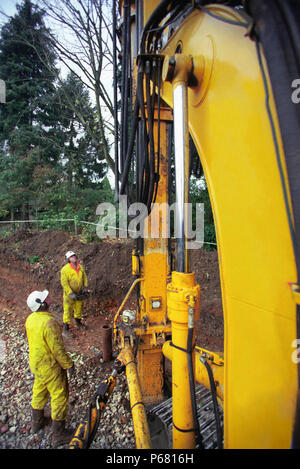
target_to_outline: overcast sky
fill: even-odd
[[[5,13],[10,16],[12,16],[16,13],[16,9],[15,5],[19,2],[17,2],[14,0],[0,0],[0,6],[1,10]]]

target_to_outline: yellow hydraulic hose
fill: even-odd
[[[121,311],[128,299],[135,286],[140,282],[144,280],[143,278],[137,278],[133,283],[130,288],[125,297],[116,314],[114,318],[114,341],[116,340],[117,322],[117,320],[119,316]]]
[[[126,368],[126,374],[130,397],[130,402],[134,427],[136,443],[136,449],[150,449],[151,447],[149,430],[141,391],[138,376],[137,370],[132,350],[128,343],[125,343],[125,346],[122,350],[118,358]]]

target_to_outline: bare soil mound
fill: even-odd
[[[56,313],[58,319],[62,322],[62,289],[60,283],[60,271],[65,262],[65,253],[69,250],[75,251],[86,271],[92,293],[84,305],[85,320],[88,327],[87,331],[79,334],[74,330],[76,338],[71,345],[74,349],[79,348],[82,353],[90,355],[93,347],[99,348],[99,332],[103,324],[112,322],[114,315],[134,280],[131,273],[131,253],[135,246],[133,240],[124,240],[120,241],[108,240],[100,241],[84,244],[79,236],[74,236],[62,231],[36,231],[18,230],[5,239],[0,239],[0,305],[2,309],[6,307],[22,326],[28,313],[26,298],[32,290],[49,289],[52,300],[52,311]],[[217,351],[223,351],[223,322],[222,305],[217,251],[193,250],[191,258],[191,268],[195,271],[197,280],[201,287],[201,302],[200,319],[196,328],[196,341],[202,347]],[[130,307],[135,307],[135,295],[132,295]]]

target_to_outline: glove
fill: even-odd
[[[74,363],[72,367],[67,369],[68,378],[71,379],[74,374],[75,368]]]
[[[73,292],[69,294],[69,296],[72,300],[76,300],[77,299],[77,295]]]

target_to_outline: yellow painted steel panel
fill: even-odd
[[[201,158],[211,198],[217,235],[225,330],[225,399],[224,406],[225,432],[225,448],[265,448],[290,447],[297,383],[297,369],[291,358],[293,341],[296,337],[296,308],[288,283],[296,281],[296,270],[283,193],[269,119],[265,103],[265,91],[254,42],[245,34],[245,28],[229,25],[196,10],[183,24],[162,52],[172,56],[175,52],[178,42],[182,40],[182,53],[192,56],[196,62],[205,66],[202,87],[189,90],[189,120],[190,130]],[[273,99],[271,94],[271,106],[276,127],[284,173],[286,174]],[[172,107],[172,89],[170,84],[163,84],[163,98]],[[221,7],[214,10],[219,14],[226,14],[229,10]]]

